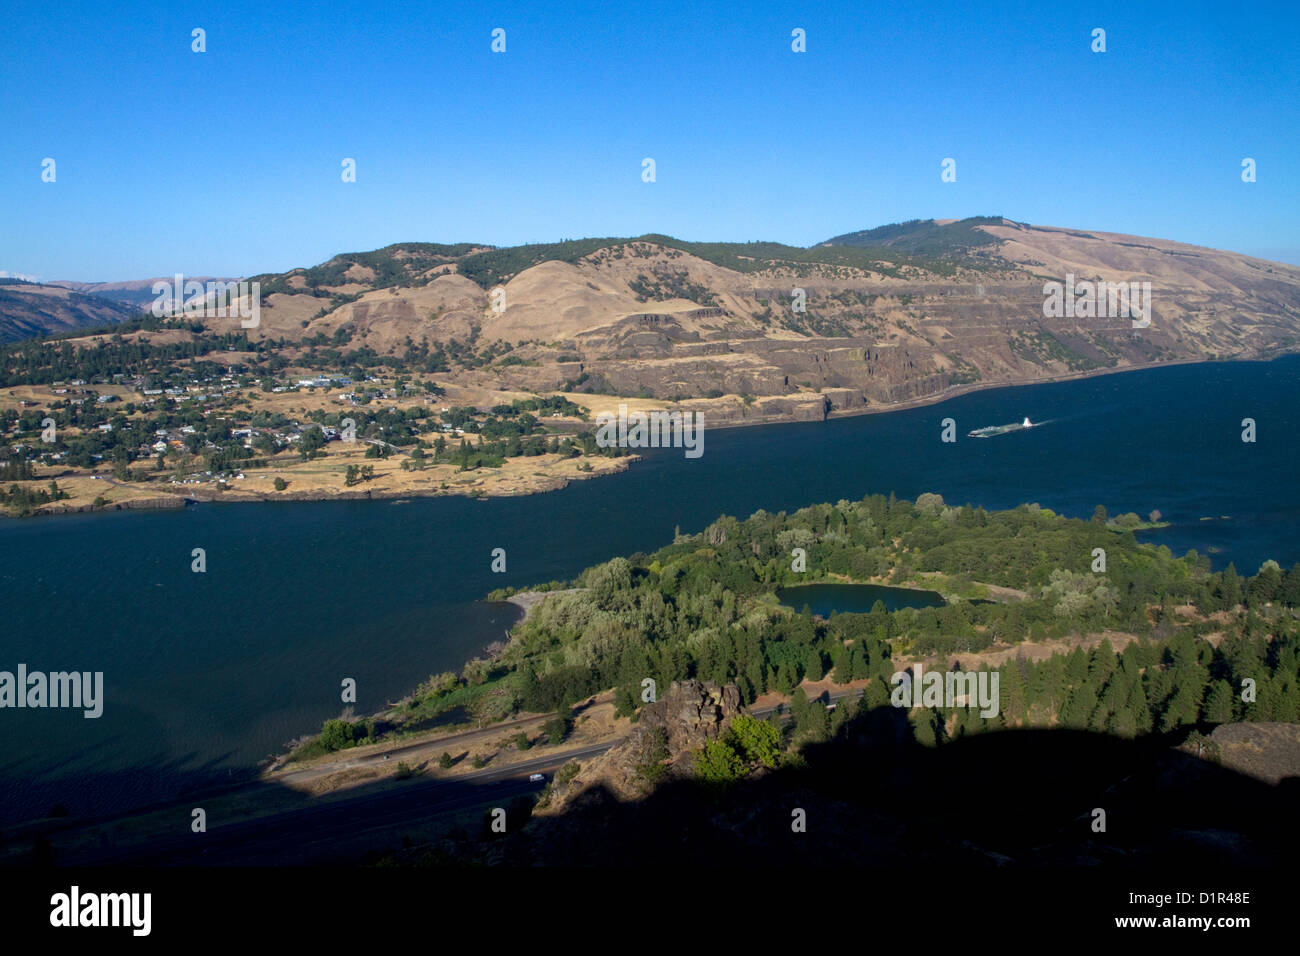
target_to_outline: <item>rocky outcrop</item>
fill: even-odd
[[[663,698],[643,709],[631,738],[656,734],[657,728],[663,728],[667,735],[667,743],[670,756],[675,756],[701,747],[722,733],[731,719],[740,712],[741,702],[738,688],[733,683],[722,687],[712,683],[702,683],[694,679],[681,682],[673,682]]]
[[[557,789],[542,813],[555,814],[581,801],[584,794],[598,788],[621,799],[636,799],[644,796],[652,781],[678,776],[689,776],[693,771],[691,754],[722,735],[743,706],[736,684],[718,685],[692,679],[673,683],[657,701],[642,708],[630,734],[625,741],[585,766],[571,781]]]

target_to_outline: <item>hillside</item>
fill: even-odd
[[[140,311],[137,307],[53,285],[33,283],[18,279],[0,279],[0,343],[69,332],[85,328],[109,325],[134,317]]]
[[[469,245],[398,244],[370,253],[341,255],[317,267],[258,277],[266,297],[261,327],[249,338],[272,337],[294,343],[321,337],[398,355],[412,344],[510,345],[512,360],[466,376],[473,385],[504,390],[574,390],[673,400],[723,393],[757,398],[748,416],[822,418],[826,412],[921,399],[958,384],[1031,381],[1066,374],[1168,361],[1265,355],[1300,342],[1300,268],[1157,239],[1033,226],[997,217],[907,223],[841,236],[807,250],[773,243],[692,243],[664,236],[584,240],[500,249]],[[1079,278],[1151,282],[1154,316],[1150,327],[1137,332],[1128,320],[1044,319],[1043,282],[1064,280],[1069,271]],[[806,312],[793,311],[791,295],[795,287],[806,290]],[[491,289],[504,289],[504,311],[492,311]]]
[[[717,422],[822,418],[834,412],[867,410],[936,398],[959,386],[1020,383],[1165,362],[1267,357],[1300,345],[1300,268],[1159,239],[1031,225],[995,216],[966,219],[914,221],[842,235],[807,249],[768,242],[734,243],[688,242],[661,235],[588,239],[504,248],[475,244],[398,243],[372,252],[341,254],[317,266],[257,276],[263,298],[259,328],[246,331],[264,363],[313,370],[361,366],[405,374],[434,374],[477,405],[522,393],[596,393],[663,402],[695,400]],[[1070,281],[1150,282],[1150,327],[1134,328],[1130,318],[1044,318],[1044,282],[1065,282]],[[241,331],[226,317],[202,320],[215,336]],[[141,339],[172,343],[176,331],[138,330]],[[800,289],[807,308],[794,307]]]

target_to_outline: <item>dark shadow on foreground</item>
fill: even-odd
[[[1093,733],[1058,730],[1016,730],[976,734],[930,749],[915,742],[905,713],[886,706],[851,719],[831,741],[804,748],[805,766],[765,772],[721,789],[689,780],[668,780],[642,801],[622,803],[601,787],[591,788],[554,816],[530,811],[541,785],[526,780],[527,768],[514,767],[475,781],[418,774],[405,781],[363,784],[325,802],[265,781],[241,789],[247,806],[271,795],[289,803],[284,812],[260,819],[209,815],[207,833],[192,833],[189,808],[203,804],[201,795],[167,809],[148,832],[132,831],[128,845],[74,818],[0,836],[3,863],[10,866],[452,865],[557,866],[773,866],[795,865],[1011,867],[1267,867],[1291,864],[1300,846],[1293,819],[1300,795],[1300,778],[1272,786],[1173,748],[1181,736],[1156,736],[1130,741]],[[506,833],[492,832],[491,808],[506,809]],[[803,832],[795,832],[796,811],[802,811]]]
[[[605,789],[590,789],[557,817],[536,816],[516,835],[504,837],[500,861],[509,864],[630,865],[653,864],[733,865],[1002,866],[1194,866],[1257,867],[1291,865],[1297,845],[1294,817],[1300,795],[1300,779],[1291,776],[1275,787],[1172,748],[1182,734],[1130,741],[1093,733],[1062,730],[1016,730],[978,734],[929,749],[915,743],[903,712],[886,707],[856,717],[831,741],[804,748],[805,768],[778,770],[717,790],[692,781],[669,782],[640,803],[619,803]],[[795,832],[796,810],[803,810],[807,831]]]

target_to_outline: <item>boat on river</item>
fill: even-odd
[[[1035,426],[1027,416],[1022,422],[996,426],[990,426],[970,431],[967,437],[985,438],[1030,428]]]

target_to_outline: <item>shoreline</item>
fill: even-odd
[[[519,609],[521,616],[510,625],[511,630],[526,621],[540,603],[553,594],[566,594],[586,592],[587,588],[568,588],[550,591],[530,590],[518,591],[508,597],[497,600],[489,599],[486,595],[475,600],[477,604],[502,603],[509,604]],[[289,757],[302,743],[320,735],[319,729],[314,733],[307,733],[283,744],[280,751],[263,759],[257,766],[258,777],[283,768],[290,763]],[[394,701],[388,701],[384,707],[371,713],[354,715],[347,719],[352,722],[377,718],[408,703],[422,682],[428,679],[428,674],[409,691]],[[455,671],[459,676],[473,660],[487,659],[494,660],[504,651],[505,646],[499,638],[494,638],[484,645],[471,657],[462,662]]]
[[[226,505],[255,504],[284,502],[355,501],[367,500],[401,502],[413,499],[458,498],[481,501],[490,498],[525,497],[560,490],[575,482],[617,475],[627,471],[633,462],[642,460],[642,456],[631,453],[622,457],[606,459],[599,470],[568,475],[556,475],[507,491],[491,491],[476,488],[472,491],[424,490],[419,488],[375,489],[336,492],[325,490],[268,493],[214,492],[171,492],[142,485],[121,483],[96,473],[59,476],[64,480],[100,477],[106,486],[141,492],[141,497],[112,501],[100,506],[89,504],[63,505],[52,503],[38,507],[29,515],[19,516],[0,511],[0,518],[15,520],[129,510],[180,510],[190,506],[207,504]],[[28,483],[38,485],[54,479],[42,477]]]
[[[521,497],[561,490],[574,481],[622,474],[644,456],[632,453],[612,460],[609,466],[595,472],[549,477],[545,481],[509,491],[478,489],[471,491],[427,491],[417,488],[336,492],[324,490],[236,496],[220,492],[204,493],[201,497],[193,493],[172,493],[161,490],[154,496],[129,499],[98,507],[84,504],[59,507],[53,504],[37,507],[28,517],[49,517],[59,515],[128,510],[175,510],[198,504],[237,504],[312,501],[384,500],[397,501],[418,498],[456,497],[480,500],[505,497]],[[1187,359],[1074,372],[1026,381],[978,382],[952,386],[939,393],[905,401],[834,410],[820,420],[784,415],[774,415],[747,421],[729,421],[707,427],[709,431],[780,425],[823,423],[855,417],[904,411],[943,403],[978,391],[1028,387],[1077,381],[1108,375],[1181,366],[1224,363],[1269,362],[1300,353],[1299,346],[1269,356],[1221,359]],[[144,491],[147,486],[124,485],[104,477],[106,485]],[[20,516],[0,512],[0,517],[16,519]],[[43,483],[47,478],[33,479],[33,484]],[[694,409],[701,414],[707,414],[707,409]],[[89,478],[90,474],[67,477]],[[627,400],[616,396],[609,396],[614,400]],[[668,403],[678,408],[682,403]]]
[[[940,393],[894,403],[870,405],[833,411],[820,421],[825,422],[875,414],[885,414],[938,404],[979,391],[1027,387],[1083,380],[1108,375],[1190,365],[1265,363],[1289,356],[1300,355],[1300,345],[1291,349],[1282,350],[1273,355],[1248,358],[1211,359],[1207,358],[1185,359],[1089,370],[1023,381],[977,382],[951,386]],[[781,424],[811,424],[819,422],[788,416],[773,416],[761,420],[729,422],[708,426],[708,430],[715,431]]]

